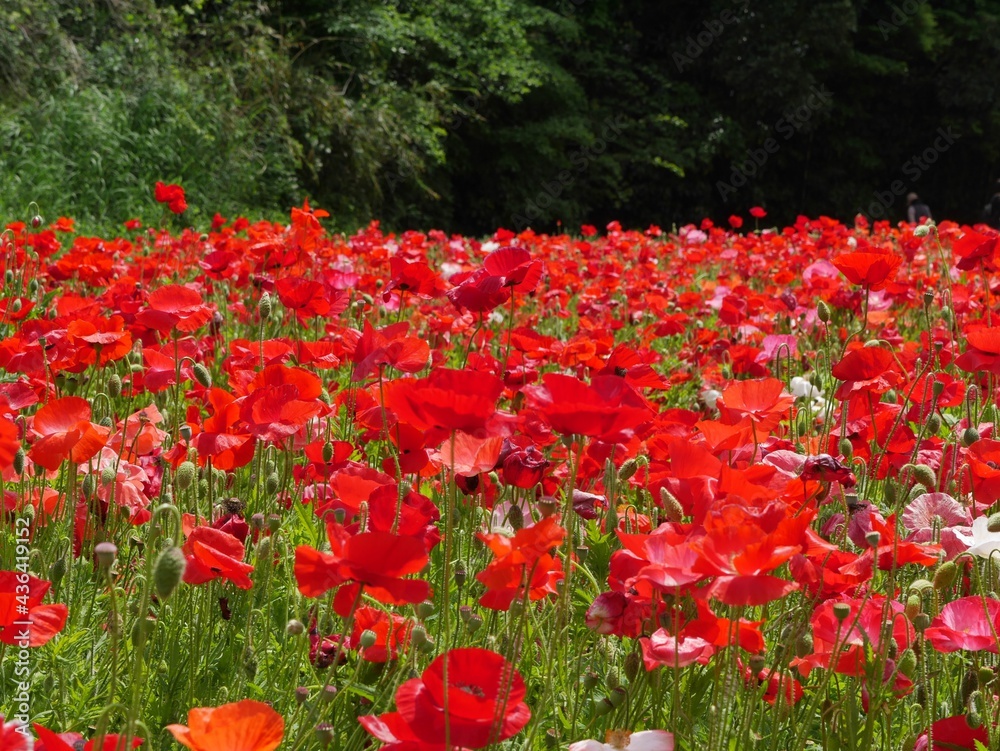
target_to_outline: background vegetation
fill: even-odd
[[[580,222],[670,225],[707,215],[719,219],[762,203],[776,222],[792,221],[797,213],[848,218],[872,208],[897,180],[924,196],[937,216],[976,221],[1000,171],[1000,0],[937,2],[862,0],[692,0],[687,2],[587,0],[219,0],[5,0],[0,5],[0,216],[24,218],[29,201],[38,201],[45,215],[66,214],[98,224],[159,214],[150,194],[155,180],[181,182],[188,191],[192,224],[217,211],[277,215],[306,196],[331,211],[336,225],[349,230],[376,217],[392,228],[418,226],[477,234],[505,227],[576,228]],[[911,159],[932,148],[941,127],[955,138],[924,170]],[[889,193],[888,218],[903,219],[906,201]],[[771,137],[779,148],[761,152]]]

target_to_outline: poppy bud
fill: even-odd
[[[900,656],[897,665],[899,672],[908,678],[912,678],[916,672],[917,664],[916,653],[911,649],[906,649]]]
[[[613,708],[616,708],[622,705],[627,697],[627,693],[625,689],[621,687],[617,687],[609,693],[608,700]]]
[[[803,633],[796,639],[795,646],[795,653],[798,658],[803,658],[813,653],[814,645],[814,641],[812,635],[809,633]]]
[[[988,518],[987,525],[988,531],[995,533],[1000,531],[1000,511],[992,515]]]
[[[886,502],[889,506],[895,506],[898,500],[898,488],[896,484],[890,480],[887,480],[883,488],[884,495]]]
[[[179,584],[186,568],[186,560],[182,550],[174,545],[163,549],[159,554],[154,564],[152,577],[154,588],[158,598],[162,601],[168,600]]]
[[[87,474],[84,478],[81,484],[81,489],[85,498],[89,499],[93,497],[96,489],[97,479],[95,475],[91,474]]]
[[[273,495],[277,492],[279,485],[279,477],[277,472],[273,472],[268,475],[265,481],[265,490],[269,495]]]
[[[592,691],[598,683],[599,677],[594,671],[590,670],[583,676],[583,686],[586,691]]]
[[[325,464],[331,462],[334,455],[334,448],[332,442],[326,441],[322,448],[322,457]]]
[[[942,424],[940,416],[935,413],[928,418],[926,423],[928,432],[930,436],[935,436],[940,430]]]
[[[11,304],[10,308],[12,312],[16,313],[20,311],[22,307],[21,299],[15,298]]]
[[[982,687],[987,687],[992,681],[994,677],[994,671],[992,667],[986,666],[981,666],[978,671],[978,685]]]
[[[258,560],[268,562],[271,552],[271,541],[269,537],[262,537],[258,543],[256,552]]]
[[[972,694],[979,688],[978,675],[977,671],[971,669],[966,671],[962,678],[961,687],[961,694],[963,703],[968,702]]]
[[[37,229],[43,224],[43,220],[41,216],[36,214],[31,218],[30,222],[32,228]]]
[[[969,447],[980,439],[980,436],[977,429],[972,427],[968,427],[963,432],[961,441],[964,446]]]
[[[269,292],[264,291],[260,299],[258,305],[258,311],[262,320],[266,320],[270,318],[272,310],[272,301]]]
[[[305,632],[305,627],[303,623],[296,619],[290,619],[286,625],[286,633],[290,636],[298,636]]]
[[[665,487],[661,487],[659,492],[660,496],[660,500],[665,512],[665,517],[668,521],[675,522],[680,522],[684,517],[684,510],[677,498]]]
[[[67,563],[65,558],[59,557],[51,565],[49,569],[49,578],[54,586],[58,587],[59,583],[66,573],[67,569]]]
[[[849,439],[843,438],[839,440],[838,448],[839,452],[847,461],[853,456],[853,446]]]
[[[13,284],[15,277],[14,273],[12,269],[7,269],[4,274],[5,284],[9,285]]]
[[[883,400],[885,403],[894,404],[897,402],[898,398],[897,392],[893,389],[889,389],[885,394]]]
[[[982,694],[978,691],[974,691],[969,697],[967,705],[966,722],[969,728],[974,729],[981,727],[982,723]]]
[[[185,461],[180,464],[176,473],[176,481],[179,488],[184,490],[191,486],[196,477],[196,469],[194,464],[190,461]]]
[[[40,287],[39,283],[38,283],[37,279],[32,279],[28,286],[28,292],[30,296],[34,296],[38,291]]]
[[[108,428],[112,428],[114,425],[112,418],[109,416],[104,416],[99,422],[98,424],[104,427]]]
[[[914,469],[914,476],[918,482],[930,489],[931,489],[937,486],[937,478],[933,469],[929,466],[925,464],[917,464]]]
[[[24,469],[26,455],[23,448],[18,448],[13,460],[13,470],[19,475],[23,473]]]
[[[614,706],[608,698],[594,699],[594,712],[596,716],[603,716],[613,711]]]
[[[630,459],[623,463],[618,473],[618,479],[620,482],[624,482],[628,480],[633,476],[634,476],[638,468],[638,462],[634,459]]]
[[[921,483],[917,483],[911,488],[907,498],[908,502],[912,502],[916,498],[931,491]]]
[[[912,622],[913,620],[921,611],[922,604],[919,596],[915,594],[912,594],[908,596],[904,611],[907,618]]]
[[[101,472],[100,482],[104,485],[108,485],[112,483],[116,480],[117,474],[115,469],[112,465],[104,468]]]
[[[817,316],[820,321],[828,324],[831,319],[831,310],[828,304],[824,301],[820,300],[817,305]]]
[[[922,238],[927,236],[930,232],[930,228],[926,225],[920,225],[914,229],[913,233],[915,237]]]
[[[134,623],[131,632],[132,643],[137,644],[142,640],[148,639],[152,634],[155,629],[156,622],[149,618],[139,618]]]
[[[513,505],[508,511],[505,517],[506,523],[515,531],[522,529],[524,525],[524,514],[519,506]]]
[[[626,678],[633,682],[639,674],[639,671],[642,667],[642,657],[640,657],[638,652],[629,652],[625,657],[625,665],[622,667]]]
[[[428,638],[426,630],[421,626],[414,626],[410,633],[410,639],[412,644],[416,647],[421,647],[428,642]]]
[[[933,585],[936,590],[940,592],[947,590],[955,583],[958,575],[958,569],[956,564],[952,561],[948,561],[940,565],[933,578]]]
[[[931,622],[930,616],[925,613],[919,613],[913,620],[913,625],[916,631],[921,633],[928,628]]]
[[[116,399],[121,395],[122,389],[122,381],[120,377],[117,373],[113,373],[108,380],[107,388],[108,394],[112,399]]]
[[[212,384],[212,378],[210,372],[204,364],[200,363],[195,363],[193,367],[193,373],[196,381],[205,388],[211,388]]]

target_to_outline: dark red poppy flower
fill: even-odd
[[[566,435],[581,435],[599,438],[604,441],[614,441],[627,436],[639,426],[652,420],[655,414],[644,399],[621,377],[612,375],[595,376],[589,385],[574,377],[548,372],[542,378],[543,384],[524,388],[528,406],[538,411],[554,431]]]
[[[0,571],[0,642],[10,645],[36,647],[44,645],[63,629],[68,615],[67,605],[62,604],[42,604],[45,595],[51,587],[51,583],[28,574],[11,571]]]
[[[513,666],[497,653],[479,648],[462,648],[452,650],[436,658],[419,677],[404,682],[396,692],[397,712],[359,717],[359,722],[390,751],[404,751],[417,749],[446,748],[446,741],[453,748],[478,749],[504,741],[519,732],[529,721],[531,714],[525,701],[526,689],[523,679]],[[445,684],[445,661],[447,661],[447,684]]]
[[[167,203],[170,211],[176,214],[184,213],[188,206],[186,200],[185,192],[182,187],[176,184],[165,184],[158,181],[155,185],[154,194],[155,200],[160,203]]]
[[[833,259],[833,265],[847,277],[850,282],[867,287],[871,291],[882,290],[895,274],[904,259],[900,256],[890,253],[856,251],[842,255]]]
[[[244,544],[231,534],[208,526],[200,526],[193,529],[182,547],[187,563],[183,578],[186,583],[197,585],[216,579],[230,580],[241,589],[250,589],[253,583],[248,574],[253,571],[253,566],[243,562],[245,551]]]

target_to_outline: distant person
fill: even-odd
[[[908,210],[907,212],[908,220],[911,224],[922,224],[926,220],[932,220],[932,216],[929,207],[921,200],[917,194],[912,192],[907,196]]]
[[[984,208],[983,213],[983,222],[995,229],[1000,229],[1000,178],[995,184],[995,192],[990,201]]]

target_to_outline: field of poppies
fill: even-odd
[[[85,237],[71,219],[10,221],[0,237],[3,283],[0,299],[0,750],[133,749],[216,751],[547,749],[604,751],[1000,748],[1000,559],[1000,447],[997,378],[1000,374],[999,235],[985,227],[842,224],[826,217],[768,230],[765,212],[672,230],[582,227],[579,237],[498,231],[486,241],[431,232],[384,233],[376,222],[347,238],[323,230],[324,211],[303,205],[283,224],[216,217],[209,227],[170,231],[187,207],[180,187],[158,185],[166,216],[158,229],[131,220],[116,237]]]

